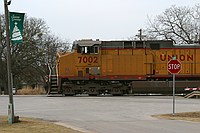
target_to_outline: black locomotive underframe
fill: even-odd
[[[138,81],[124,80],[75,80],[61,79],[60,93],[64,95],[71,95],[82,94],[95,95],[93,96],[99,95],[110,94],[114,95],[135,94],[168,94],[168,95],[172,94],[172,78],[168,78],[168,79],[164,78],[158,80],[157,78],[153,79],[154,78],[145,80]],[[175,82],[176,86],[176,93],[179,94],[186,94],[185,88],[190,87],[200,87],[200,78],[196,77],[197,78],[177,78]]]

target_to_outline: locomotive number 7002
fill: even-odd
[[[82,57],[78,57],[78,62],[81,63],[98,63],[98,58],[94,56],[80,56]]]

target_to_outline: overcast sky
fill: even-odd
[[[12,0],[12,4],[8,7],[10,11],[22,12],[26,13],[30,17],[42,18],[47,24],[52,32],[53,33],[63,39],[67,40],[72,41],[80,39],[89,39],[112,40],[127,39],[128,37],[135,36],[140,28],[144,28],[147,24],[147,16],[152,18],[157,15],[161,14],[166,9],[173,5],[180,6],[193,6],[196,4],[200,3],[200,0]],[[3,6],[3,0],[1,0],[0,5],[0,14],[4,13]]]

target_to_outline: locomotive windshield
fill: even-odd
[[[78,53],[92,54],[98,54],[99,48],[99,47],[95,45],[93,46],[78,46],[79,48]]]

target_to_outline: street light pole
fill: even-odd
[[[9,17],[8,4],[7,0],[4,0],[5,17],[6,23],[6,38],[7,54],[7,74],[8,80],[7,78],[8,86],[9,99],[8,112],[8,121],[10,124],[14,123],[14,109],[13,98],[13,94],[11,86],[11,55],[10,50],[11,52],[10,43],[10,38],[9,23]]]

